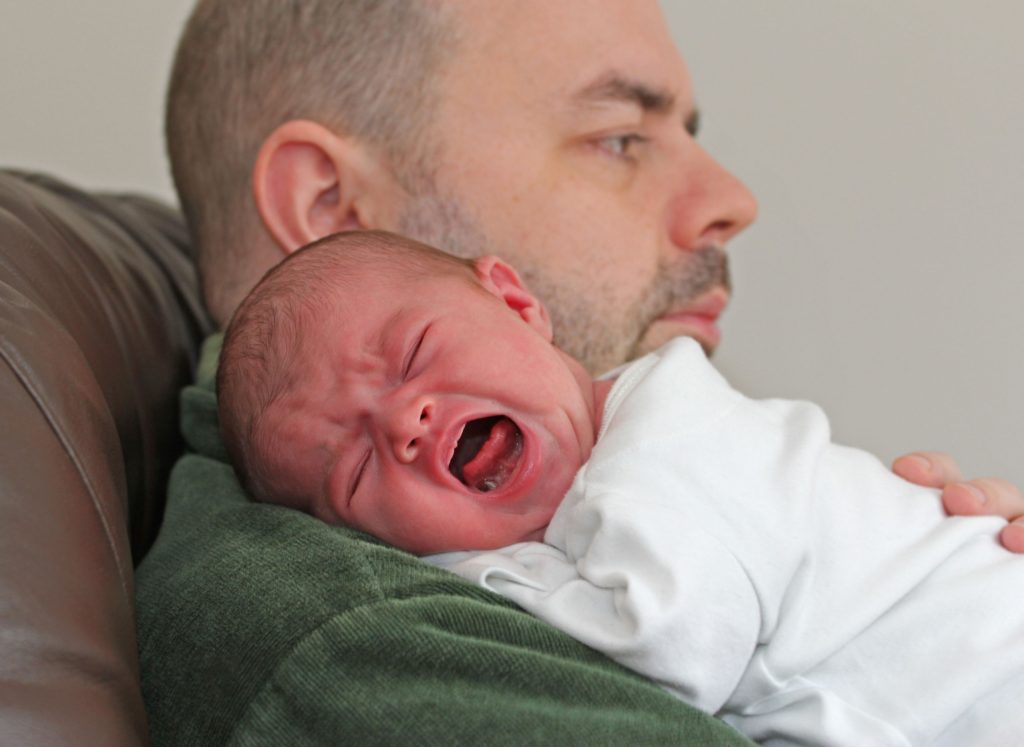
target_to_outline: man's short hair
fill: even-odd
[[[407,187],[429,177],[432,143],[429,134],[438,68],[452,44],[451,25],[436,0],[198,0],[179,43],[167,95],[166,136],[174,180],[198,253],[207,296],[234,292],[245,277],[245,255],[231,256],[224,250],[245,245],[258,221],[251,198],[250,175],[261,144],[277,127],[292,119],[309,119],[378,148],[390,162],[399,181]]]

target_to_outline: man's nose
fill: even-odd
[[[670,238],[676,247],[687,250],[696,250],[714,246],[721,247],[755,220],[758,208],[756,199],[747,186],[720,164],[694,141],[690,140],[682,159],[675,191],[669,209]]]
[[[434,404],[429,398],[417,397],[392,402],[385,417],[385,433],[397,460],[406,465],[416,459],[422,446],[422,438],[429,430],[433,416]]]

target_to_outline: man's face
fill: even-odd
[[[354,290],[310,335],[300,383],[267,413],[267,425],[287,447],[279,457],[289,478],[303,482],[305,492],[324,495],[312,508],[315,514],[331,523],[342,522],[414,553],[493,548],[520,541],[540,540],[553,512],[595,443],[596,417],[592,383],[580,366],[552,346],[542,332],[469,276],[426,277],[415,283],[360,273]]]
[[[729,297],[724,244],[753,220],[757,206],[749,191],[699,147],[692,136],[696,118],[690,80],[654,0],[519,0],[502,3],[453,2],[461,37],[440,85],[440,107],[431,134],[438,139],[440,155],[431,174],[432,188],[410,198],[403,208],[399,231],[464,257],[495,253],[514,265],[552,313],[556,342],[595,373],[653,349],[677,334],[694,336],[710,351],[720,342],[717,320]]]

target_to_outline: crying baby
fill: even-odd
[[[593,381],[580,364],[554,346],[548,313],[509,266],[493,256],[467,261],[398,236],[382,232],[352,232],[333,235],[297,252],[271,271],[240,306],[226,333],[217,382],[221,427],[228,450],[246,488],[255,499],[299,508],[333,524],[345,524],[417,554],[492,548],[542,537],[553,513],[593,446],[609,381]]]
[[[825,414],[808,402],[748,399],[727,384],[694,340],[677,338],[597,382],[554,344],[547,312],[508,266],[494,256],[466,262],[389,233],[336,234],[296,253],[267,275],[238,310],[226,334],[217,382],[221,427],[237,471],[252,495],[368,532],[497,593],[737,728],[756,741],[810,744],[1017,744],[1024,729],[1024,608],[1009,590],[1024,586],[1024,564],[994,540],[1004,519],[945,517],[936,491],[905,483],[869,454],[833,444]]]

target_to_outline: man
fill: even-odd
[[[306,0],[200,0],[180,44],[168,98],[167,136],[176,185],[196,242],[207,307],[221,327],[262,274],[296,248],[337,230],[360,228],[392,229],[460,255],[498,254],[515,266],[551,311],[558,344],[585,363],[592,373],[603,371],[681,334],[694,336],[710,352],[719,342],[718,318],[730,297],[725,245],[756,218],[756,202],[745,186],[709,156],[695,140],[699,120],[690,78],[654,0]],[[992,512],[1014,517],[1024,513],[1024,499],[1013,487],[997,481],[960,482],[955,465],[941,454],[920,454],[898,461],[897,472],[923,484],[946,485],[945,505],[959,513]],[[1005,543],[1024,550],[1024,522],[1002,534]]]
[[[474,2],[451,0],[281,3],[201,0],[182,41],[168,99],[168,139],[176,185],[196,240],[208,308],[221,327],[257,279],[287,253],[328,233],[353,227],[395,230],[465,257],[492,252],[509,260],[551,309],[558,343],[596,374],[682,334],[694,336],[710,352],[721,339],[716,322],[730,297],[725,244],[754,220],[757,203],[744,185],[712,159],[694,140],[699,124],[692,83],[655,2],[603,1],[599,13],[586,1]],[[943,500],[952,513],[998,513],[1013,519],[1024,512],[1024,500],[1014,486],[992,479],[962,484],[955,464],[942,454],[904,456],[893,468],[922,485],[948,486]],[[1023,518],[1003,539],[1024,552]]]

